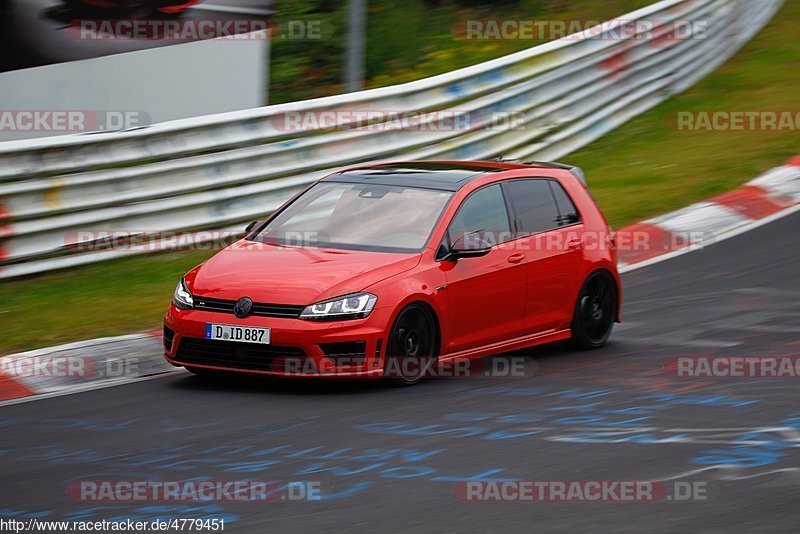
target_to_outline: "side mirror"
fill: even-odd
[[[245,231],[246,234],[249,234],[254,227],[258,224],[258,221],[252,221],[246,226]]]
[[[462,258],[473,258],[486,256],[491,251],[492,245],[479,236],[474,234],[468,234],[457,239],[451,246],[444,260],[456,260]]]

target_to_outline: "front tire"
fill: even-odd
[[[437,328],[433,314],[427,306],[419,303],[414,303],[403,309],[394,322],[388,339],[384,375],[392,385],[403,387],[414,385],[421,381],[424,377],[428,368],[436,363]]]
[[[612,276],[606,271],[595,271],[584,283],[575,306],[571,328],[572,336],[570,340],[570,345],[581,350],[590,350],[597,349],[605,345],[611,333],[617,312],[617,291],[616,284]]]

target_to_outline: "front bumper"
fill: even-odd
[[[173,365],[241,373],[293,377],[379,377],[383,375],[383,358],[392,310],[387,307],[374,309],[368,317],[363,319],[327,322],[319,322],[296,319],[253,316],[241,319],[232,314],[201,310],[180,310],[171,304],[164,318],[165,333],[164,346],[164,358]],[[248,344],[205,340],[206,323],[211,323],[270,328],[270,345],[253,345]],[[348,346],[363,341],[363,355],[332,355],[330,346]]]

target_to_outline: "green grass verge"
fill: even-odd
[[[537,43],[529,41],[464,40],[453,34],[454,22],[469,20],[604,20],[625,14],[650,4],[653,0],[504,0],[493,2],[474,0],[373,0],[368,3],[365,61],[366,86],[372,88],[411,81],[447,72],[528,48]],[[321,22],[323,39],[315,40],[275,39],[271,54],[269,103],[274,104],[337,94],[343,91],[343,69],[346,32],[346,1],[284,0],[276,3],[275,19],[280,24],[289,21]]]
[[[673,210],[733,189],[762,173],[800,154],[800,132],[696,132],[676,131],[665,126],[665,117],[670,113],[685,111],[800,111],[800,70],[796,67],[800,53],[800,42],[795,35],[800,19],[800,2],[787,1],[770,25],[729,62],[685,93],[669,100],[565,159],[570,163],[586,168],[591,189],[611,221],[618,227]]]
[[[800,53],[800,42],[795,37],[800,18],[800,3],[789,2],[768,28],[731,61],[694,88],[639,117],[566,159],[586,168],[592,188],[610,220],[617,227],[669,211],[735,187],[800,153],[800,136],[796,133],[691,133],[670,131],[662,119],[670,111],[695,110],[800,110],[800,72],[795,66]],[[157,328],[179,277],[209,255],[195,252],[154,255],[123,259],[0,285],[0,315],[3,325],[0,354],[88,338]]]
[[[176,252],[126,258],[4,283],[0,287],[0,323],[5,325],[0,340],[0,355],[71,341],[157,329],[178,281],[189,269],[205,260],[210,254],[206,252]]]

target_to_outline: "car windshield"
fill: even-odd
[[[452,195],[451,192],[410,187],[356,183],[342,183],[323,181],[312,187],[276,216],[252,239],[262,242],[301,246],[398,252],[417,252],[423,249],[436,223]]]

